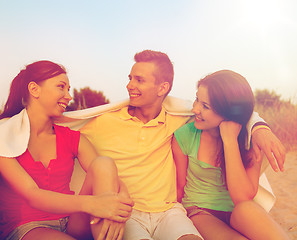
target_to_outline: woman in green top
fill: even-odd
[[[254,106],[254,97],[250,86],[244,77],[232,71],[222,70],[207,76],[198,82],[198,89],[192,111],[195,115],[195,121],[185,125],[175,132],[172,144],[173,153],[177,169],[177,184],[178,200],[182,202],[195,226],[205,239],[288,239],[285,233],[275,221],[258,205],[252,200],[257,192],[260,174],[261,162],[253,159],[250,151],[246,150],[245,143],[247,136],[247,131],[245,127],[251,116]]]

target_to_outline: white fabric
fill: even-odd
[[[0,141],[0,156],[11,157],[15,157],[20,155],[25,152],[27,148],[30,135],[30,124],[26,109],[24,109],[18,114],[10,118],[7,118],[0,120],[0,132],[1,136]]]
[[[193,235],[197,236],[202,237],[193,224],[193,222],[187,217],[187,213],[183,206],[179,203],[176,203],[173,207],[165,211],[161,212],[144,212],[133,209],[130,219],[126,222],[124,235],[123,240],[128,240],[151,239],[149,240],[158,239],[162,239],[175,240],[180,238],[186,235]]]
[[[4,119],[0,120],[0,132],[1,136],[0,141],[0,156],[9,157],[17,157],[26,151],[30,135],[30,122],[26,110],[24,109],[18,114],[8,119]],[[77,131],[91,119],[104,113],[117,110],[129,104],[129,100],[125,100],[119,102],[103,105],[97,107],[65,113],[63,119],[61,119],[59,125],[67,126]],[[191,112],[192,106],[192,102],[169,96],[167,96],[163,103],[163,105],[167,113],[175,115],[191,116],[194,114]],[[275,201],[275,196],[274,196],[269,183],[265,175],[262,170],[262,174],[260,180],[259,190],[255,198],[255,199],[267,212],[271,209]],[[247,127],[249,134],[254,123],[262,120],[257,113],[254,113]],[[250,137],[248,143],[250,142]]]

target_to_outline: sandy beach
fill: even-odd
[[[265,172],[270,183],[273,191],[276,197],[276,202],[270,212],[272,216],[283,228],[289,235],[290,239],[294,240],[297,239],[297,203],[296,205],[297,197],[297,151],[292,151],[287,153],[286,157],[285,168],[285,172],[275,173],[269,166]]]

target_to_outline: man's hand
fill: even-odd
[[[270,163],[271,167],[273,168],[275,172],[278,172],[278,168],[279,169],[284,172],[284,164],[285,160],[286,150],[282,143],[280,141],[272,132],[272,131],[264,128],[260,128],[255,131],[252,135],[252,144],[257,160],[260,160],[262,157],[261,151],[265,154]]]

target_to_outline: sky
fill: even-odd
[[[253,90],[266,89],[280,95],[282,99],[297,102],[297,1],[293,0],[153,0],[146,1],[136,0],[87,0],[83,1],[71,0],[0,0],[0,107],[4,105],[8,95],[10,83],[24,66],[38,60],[50,60],[66,66],[72,90],[87,87],[101,91],[112,102],[123,100],[128,97],[126,86],[131,68],[134,63],[134,54],[146,49],[161,51],[167,53],[174,65],[175,73],[173,88],[170,95],[194,101],[197,81],[206,75],[219,70],[228,69],[238,72],[248,80]]]

